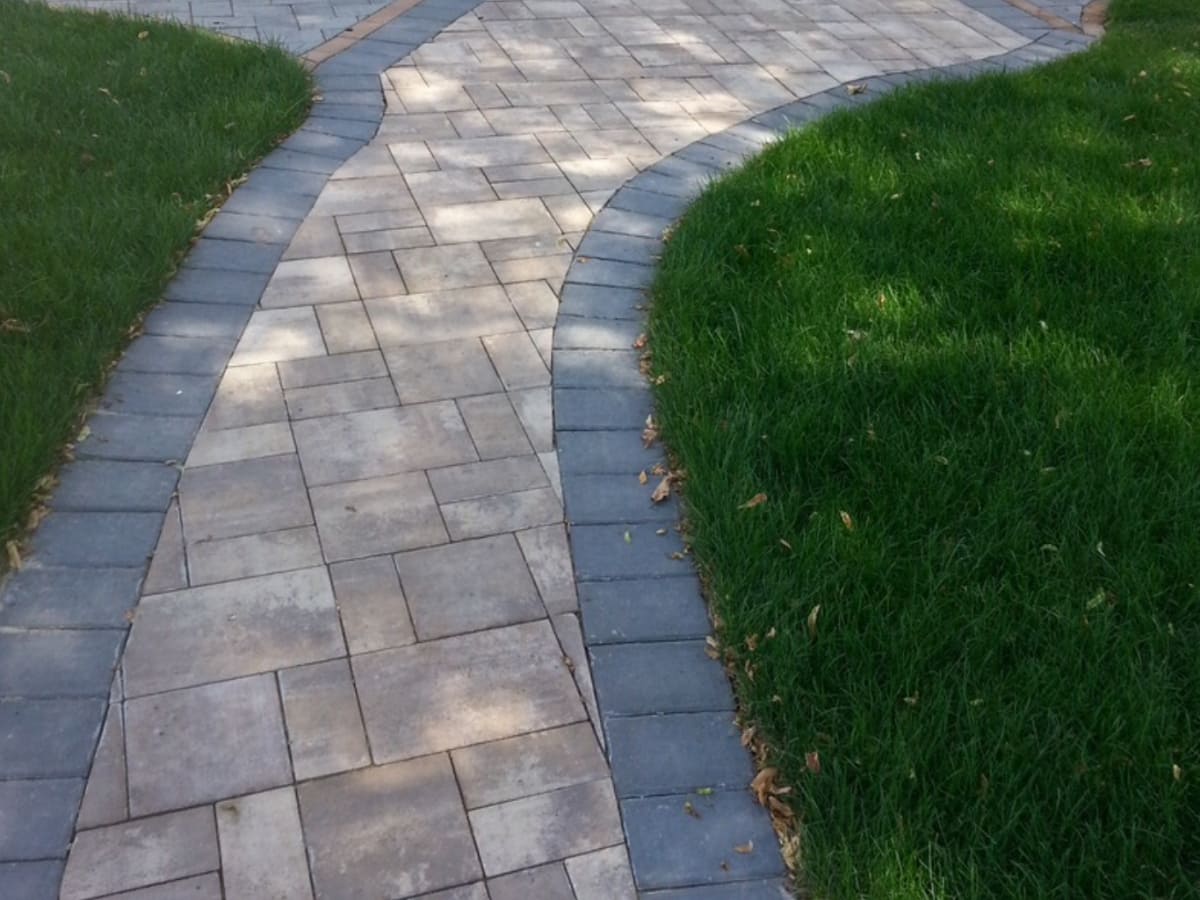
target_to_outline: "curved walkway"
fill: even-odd
[[[908,0],[901,11],[877,0],[766,0],[729,12],[709,0],[507,0],[428,0],[320,67],[325,101],[216,216],[126,358],[34,545],[33,565],[6,587],[0,625],[83,629],[66,650],[103,674],[121,647],[114,617],[127,606],[149,544],[158,539],[92,763],[102,701],[55,687],[0,724],[4,747],[53,747],[5,769],[9,798],[40,808],[50,846],[63,828],[55,810],[75,807],[89,771],[61,896],[313,897],[574,898],[671,897],[777,897],[784,871],[767,817],[744,790],[753,771],[732,722],[732,698],[719,666],[703,653],[708,619],[676,535],[674,502],[653,506],[636,475],[659,461],[639,440],[650,403],[633,345],[662,233],[706,180],[787,127],[902,84],[914,68],[1029,65],[1083,44],[1010,7]],[[0,869],[19,896],[52,896],[61,866],[47,861]],[[161,461],[187,457],[160,536],[161,506],[174,485]],[[865,80],[865,94],[838,86]]]

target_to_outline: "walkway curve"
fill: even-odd
[[[634,474],[650,461],[636,440],[648,407],[631,343],[658,236],[705,180],[788,125],[916,77],[873,72],[981,54],[1025,65],[1081,45],[1001,6],[1003,26],[951,0],[890,16],[868,1],[761,0],[754,13],[727,14],[705,0],[647,2],[550,0],[474,4],[428,0],[318,68],[325,101],[217,215],[122,364],[34,543],[31,566],[3,586],[0,625],[25,629],[13,643],[18,698],[0,705],[1,808],[38,809],[0,883],[4,896],[54,896],[83,781],[91,770],[62,896],[94,897],[151,885],[155,897],[188,887],[199,896],[431,896],[459,898],[632,896],[625,838],[639,889],[651,896],[777,896],[783,872],[764,813],[747,801],[748,762],[732,731],[728,684],[700,649],[708,626],[694,581],[669,554],[668,506],[651,507]],[[96,689],[120,652],[123,614],[153,542],[158,541],[125,658],[107,705]],[[576,582],[601,701],[596,709],[576,611]],[[556,470],[561,457],[576,568],[567,555]],[[160,538],[161,511],[176,484],[163,461],[188,458]],[[377,73],[386,69],[388,112],[380,129]],[[834,72],[869,85],[865,96],[840,90]],[[607,734],[615,788],[595,742]],[[826,29],[799,11],[808,5],[833,18]],[[550,343],[554,349],[555,447],[550,402]],[[92,751],[106,706],[110,712],[93,765]]]

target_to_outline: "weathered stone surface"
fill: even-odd
[[[447,535],[424,473],[402,474],[311,488],[311,496],[319,533],[326,560],[331,562],[425,547],[445,542]]]
[[[393,560],[390,556],[380,556],[334,564],[330,568],[337,604],[349,650],[353,654],[411,644],[416,640]]]
[[[216,816],[224,885],[227,897],[293,898],[300,900],[312,897],[305,856],[305,849],[295,793],[291,786],[216,803]]]
[[[299,781],[369,765],[370,759],[348,662],[340,659],[281,671],[279,679],[294,773]]]

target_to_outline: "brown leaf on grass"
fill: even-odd
[[[807,626],[810,637],[814,639],[817,637],[818,621],[822,604],[817,604],[811,610],[807,618]]]
[[[705,651],[707,656],[714,660],[718,660],[720,657],[720,649],[717,640],[710,634],[705,640]]]
[[[30,330],[29,326],[17,319],[13,318],[0,320],[0,334],[28,333]]]
[[[1148,168],[1154,164],[1150,158],[1143,158],[1123,164],[1127,168]]]
[[[150,35],[149,31],[143,30],[136,35],[139,40],[146,40]]]
[[[816,775],[821,773],[821,763],[820,756],[818,751],[811,751],[806,753],[805,758],[805,765],[807,770],[812,774]]]
[[[751,509],[761,505],[767,502],[768,498],[766,494],[760,492],[738,507],[740,509]]]
[[[734,848],[735,852],[739,854],[746,855],[751,854],[754,849],[753,841],[749,840],[745,844],[737,845]]]
[[[11,75],[7,72],[3,70],[0,70],[0,79],[2,79],[6,85],[11,85],[12,81]]]
[[[668,499],[670,495],[673,476],[669,474],[663,478],[651,494],[651,499],[653,503],[660,503]]]
[[[773,640],[777,635],[777,628],[773,626],[766,632],[765,637],[766,640]]]
[[[790,552],[793,551],[793,546],[786,540],[781,538],[779,541],[780,545],[782,546]]]
[[[745,638],[745,644],[748,651],[752,653],[758,649],[759,637],[757,634],[751,634]]]
[[[845,528],[849,531],[855,531],[855,524],[851,515],[844,510],[839,512],[839,516]]]
[[[760,770],[752,781],[750,787],[760,805],[766,805],[767,799],[774,791],[775,780],[778,776],[778,770],[773,767],[767,767]]]
[[[18,546],[15,541],[8,541],[6,544],[6,553],[9,567],[14,571],[19,571],[22,566],[22,561]]]
[[[756,737],[756,728],[753,726],[747,726],[742,731],[740,740],[743,747],[750,747]]]
[[[1181,768],[1178,764],[1172,764],[1172,777],[1175,782],[1181,782],[1183,778],[1183,772]]]

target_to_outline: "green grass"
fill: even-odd
[[[690,537],[736,663],[742,708],[768,738],[802,824],[803,882],[815,896],[837,898],[1106,898],[1200,897],[1200,242],[1200,7],[1191,0],[1117,0],[1107,38],[1086,53],[1028,73],[917,87],[793,134],[705,192],[669,241],[654,293],[650,332],[662,433],[686,473]],[[820,774],[805,770],[808,751],[820,753]],[[754,509],[737,508],[760,491],[770,499]]]
[[[302,121],[311,96],[307,75],[288,55],[168,24],[54,10],[13,0],[0,0],[0,249],[0,542],[18,533],[38,482],[53,466],[64,442],[74,435],[82,412],[140,316],[154,301],[205,212],[221,199],[228,183]]]

